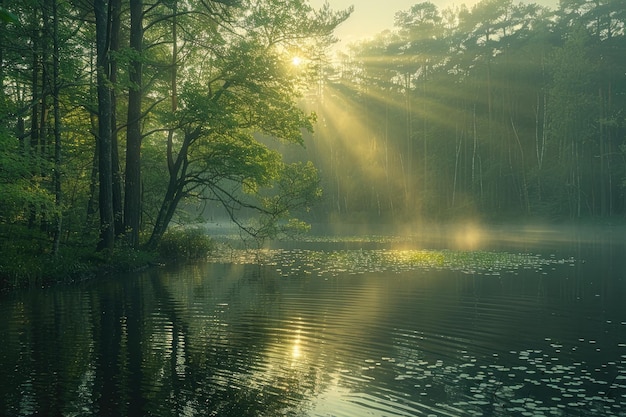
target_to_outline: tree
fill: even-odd
[[[124,220],[124,228],[130,247],[137,247],[139,243],[139,235],[141,215],[141,145],[143,137],[141,132],[143,87],[142,78],[143,66],[142,62],[143,36],[143,0],[130,0],[130,42],[131,58],[129,68],[129,81],[126,146]]]
[[[244,227],[246,231],[259,237],[277,229],[272,224],[291,210],[308,205],[317,194],[317,180],[310,165],[287,165],[281,161],[280,155],[259,140],[258,133],[290,143],[302,144],[302,129],[311,129],[314,117],[303,112],[297,105],[299,81],[304,74],[289,66],[294,53],[303,56],[308,52],[307,39],[330,38],[334,28],[349,16],[349,11],[334,14],[327,6],[317,12],[302,1],[290,2],[276,0],[247,2],[244,9],[233,11],[231,28],[194,37],[208,42],[183,54],[172,47],[172,62],[180,62],[177,57],[185,57],[171,81],[170,91],[176,92],[172,106],[164,111],[169,123],[167,142],[167,170],[169,177],[167,189],[156,218],[148,246],[155,246],[165,231],[182,199],[193,196],[219,201],[234,222],[244,226],[240,218],[241,210],[255,210],[271,221],[259,227]],[[271,186],[274,180],[283,185],[276,189],[282,192],[271,198],[263,197],[261,188]],[[308,191],[298,199],[293,194],[296,190]],[[294,178],[297,173],[303,177],[299,181]],[[185,39],[192,46],[195,40]],[[206,24],[193,27],[213,27]],[[286,188],[287,183],[294,186],[290,189]]]
[[[60,75],[60,46],[59,19],[60,19],[57,0],[52,0],[53,37],[53,69],[52,84],[53,106],[53,113],[54,123],[53,127],[54,143],[54,153],[53,178],[55,201],[57,212],[55,218],[55,222],[53,232],[53,253],[58,254],[61,239],[62,227],[62,200],[63,202],[61,171],[62,167],[61,152],[62,148],[61,139],[61,120],[60,97],[61,84]]]
[[[112,111],[110,77],[110,47],[109,28],[110,24],[109,7],[109,0],[94,0],[94,12],[96,24],[96,50],[97,58],[96,62],[98,105],[98,149],[99,187],[100,237],[98,248],[112,250],[115,242],[113,199],[113,179],[111,125]]]
[[[580,217],[585,209],[591,211],[590,190],[586,184],[586,166],[587,158],[593,158],[593,150],[589,148],[594,146],[595,126],[599,117],[599,108],[593,74],[596,70],[589,57],[589,35],[585,28],[579,27],[573,30],[562,48],[555,55],[553,72],[554,76],[550,94],[551,136],[553,156],[559,168],[562,181],[560,189],[553,191],[555,195],[561,195],[571,217]]]

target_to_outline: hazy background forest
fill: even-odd
[[[30,258],[98,249],[105,259],[112,253],[158,248],[172,223],[194,223],[228,218],[256,237],[274,237],[301,224],[296,217],[311,222],[367,222],[403,224],[478,218],[487,221],[621,219],[625,213],[626,154],[624,113],[626,102],[626,1],[561,1],[555,10],[535,4],[496,0],[442,10],[427,1],[397,12],[395,26],[364,41],[337,50],[333,30],[350,16],[351,9],[334,11],[327,5],[317,10],[304,1],[267,0],[165,1],[4,0],[0,5],[0,83],[0,247],[4,256],[0,271],[5,280],[18,274]]]
[[[340,62],[324,69],[314,105],[319,118],[315,133],[307,143],[310,157],[321,171],[325,196],[322,220],[335,217],[373,221],[409,221],[478,218],[495,221],[544,220],[620,217],[624,216],[625,140],[624,124],[626,49],[624,30],[626,4],[622,1],[561,1],[556,11],[531,3],[483,1],[470,8],[464,6],[442,10],[427,1],[397,13],[395,27],[339,53]]]

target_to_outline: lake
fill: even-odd
[[[276,243],[261,251],[225,249],[211,262],[160,268],[67,286],[16,292],[0,296],[0,416],[475,416],[626,416],[626,238],[623,230],[607,228],[576,230],[517,229],[512,235],[503,230],[462,229],[452,238],[357,234],[333,239],[324,234],[296,242]]]

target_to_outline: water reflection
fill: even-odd
[[[620,299],[625,290],[623,246],[582,244],[555,247],[535,255],[513,252],[511,256],[480,254],[490,265],[478,268],[452,268],[449,259],[465,263],[462,254],[448,253],[443,261],[422,250],[365,249],[275,250],[262,266],[240,255],[238,263],[197,264],[179,269],[156,270],[78,286],[12,294],[0,299],[0,334],[3,346],[0,352],[0,414],[10,416],[41,414],[49,415],[270,416],[279,415],[306,416],[535,415],[599,416],[619,415],[626,402],[626,309]]]

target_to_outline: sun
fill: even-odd
[[[301,57],[297,56],[293,56],[291,60],[292,65],[297,66],[301,65],[303,61]]]

